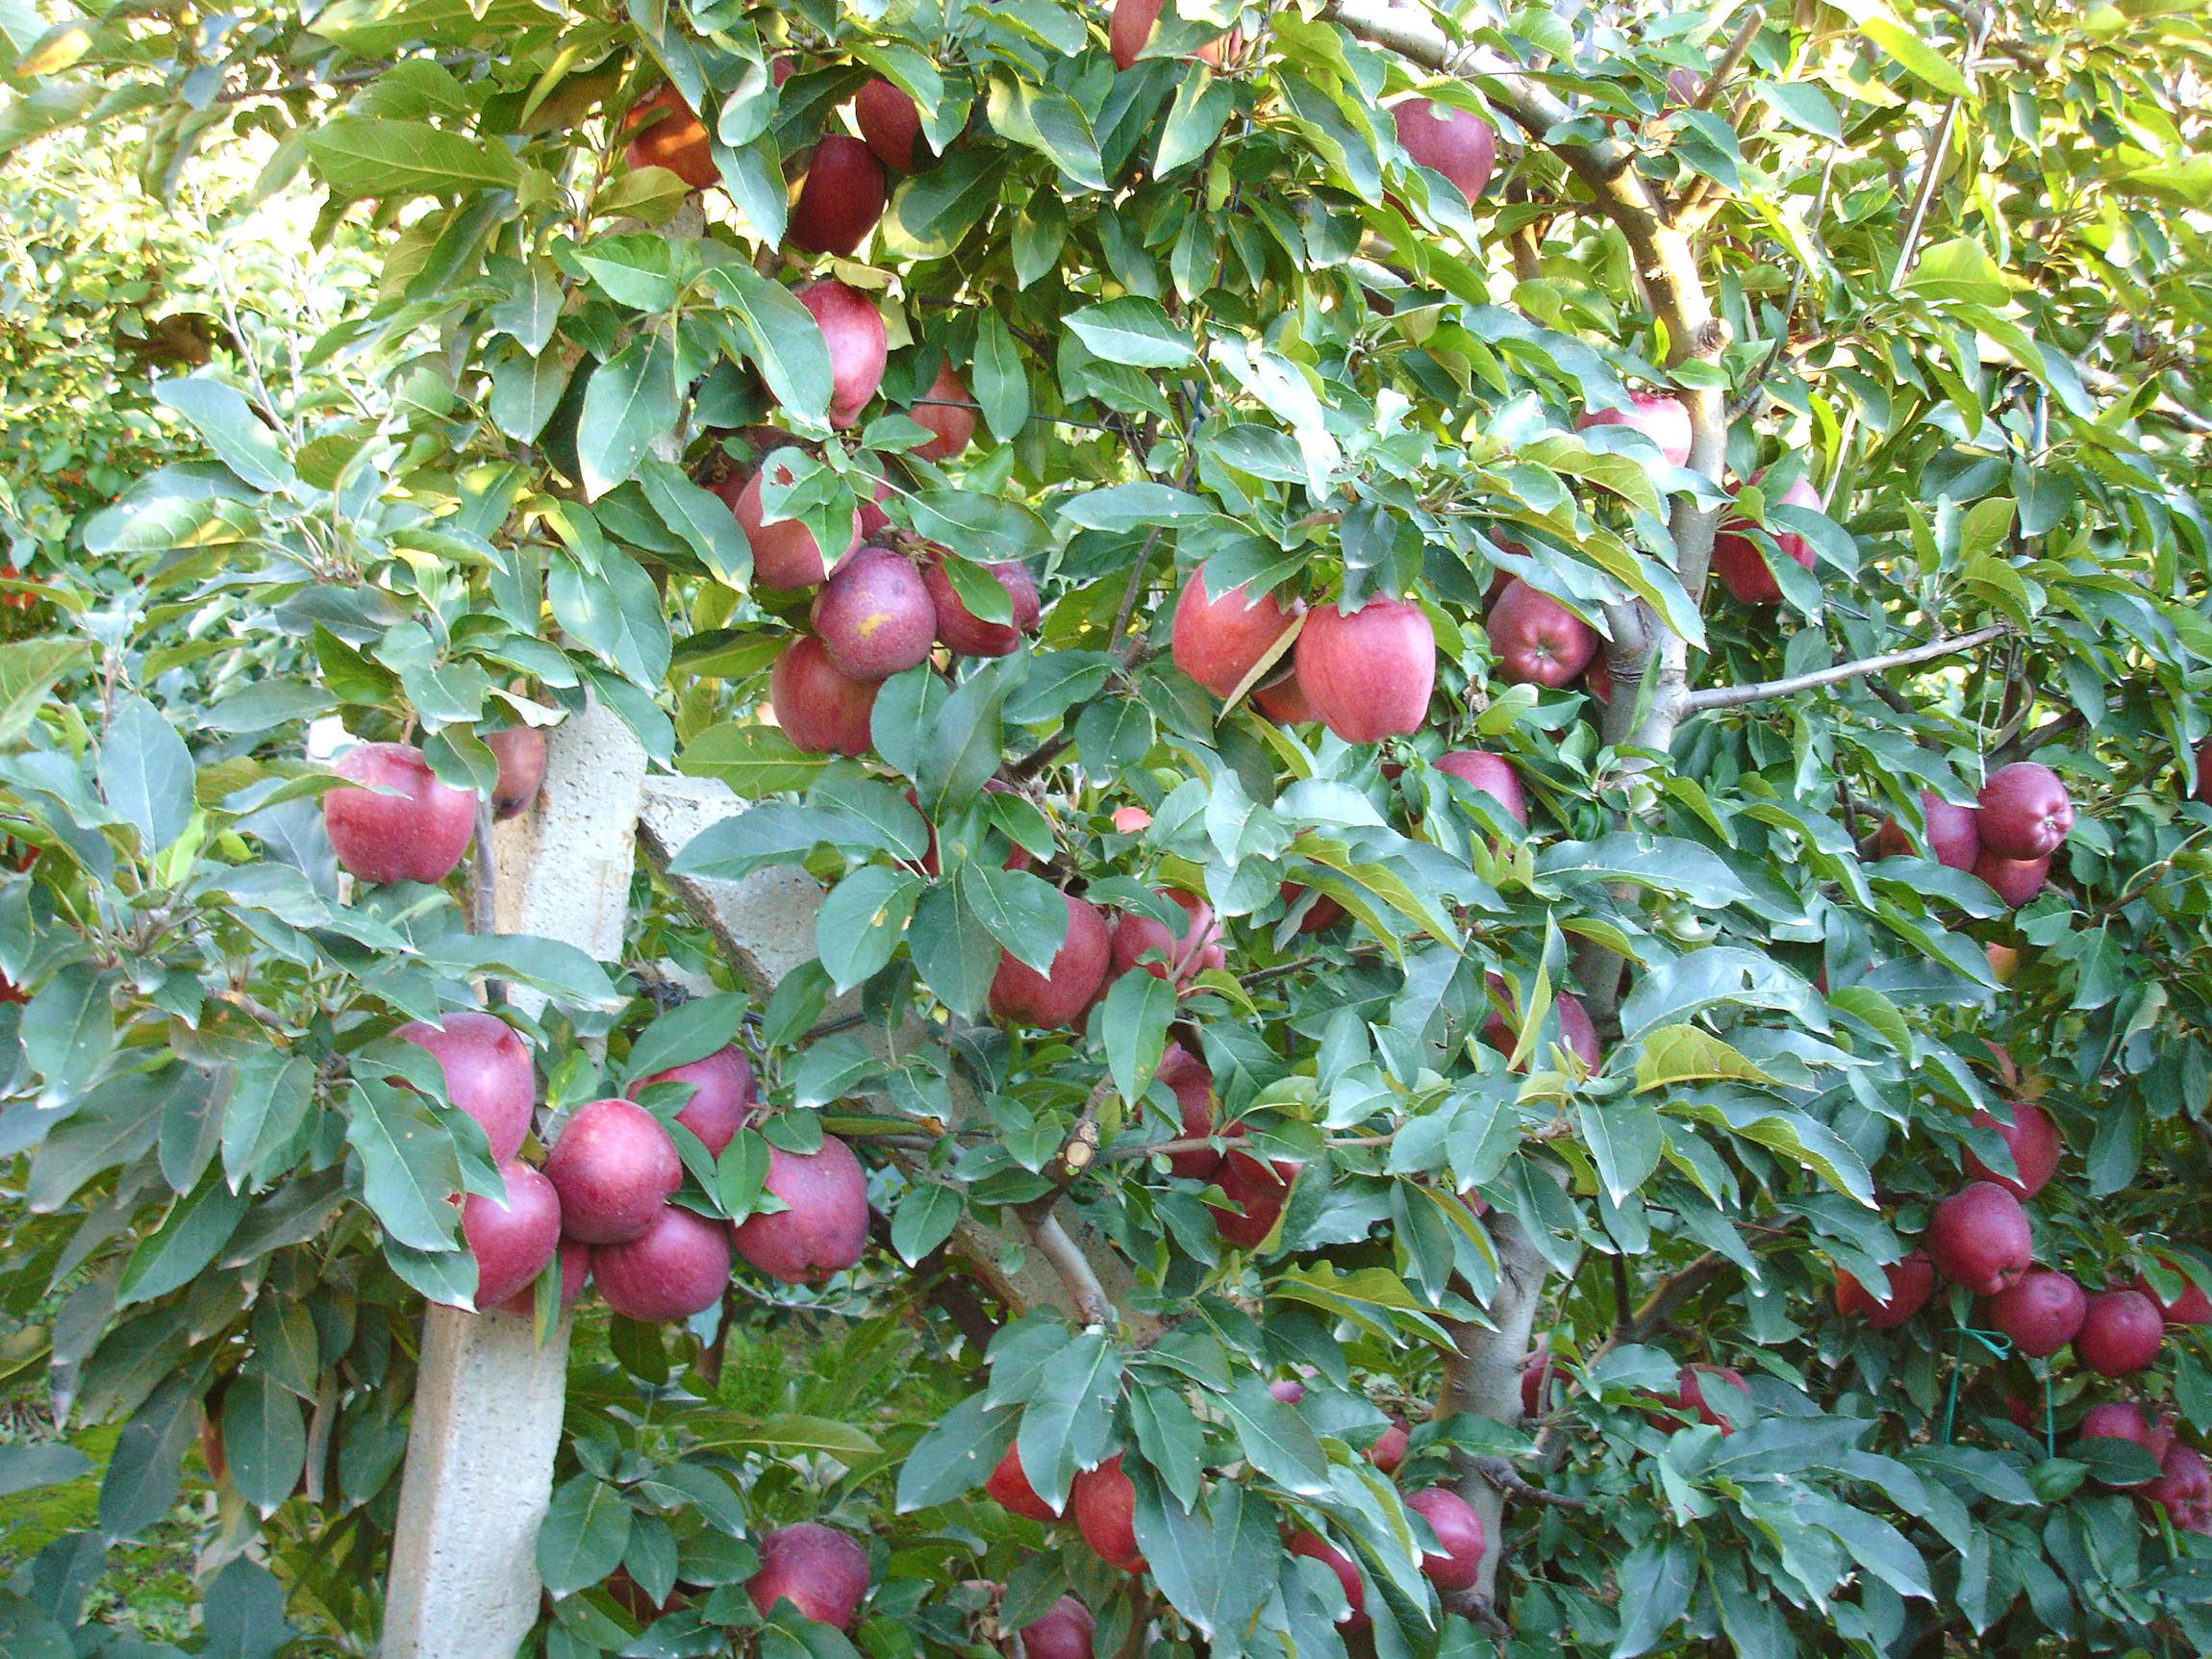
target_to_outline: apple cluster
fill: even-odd
[[[1923,790],[1921,795],[1927,850],[1941,865],[1975,875],[2015,909],[2029,902],[2045,886],[2052,860],[2071,833],[2075,810],[2058,774],[2038,762],[2024,761],[2005,765],[1988,777],[1972,806],[1957,804]],[[1876,850],[1883,856],[1910,856],[1918,850],[1910,834],[1894,818],[1886,819],[1876,837]]]

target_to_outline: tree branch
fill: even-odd
[[[1024,1205],[1020,1213],[1032,1244],[1056,1270],[1073,1302],[1079,1319],[1087,1325],[1112,1325],[1116,1315],[1092,1263],[1062,1224],[1052,1208],[1054,1200],[1047,1198],[1040,1209]]]
[[[1762,7],[1754,5],[1747,13],[1719,63],[1714,65],[1690,109],[1700,111],[1709,110],[1717,96],[1741,63],[1765,21]]]
[[[1704,689],[1686,694],[1683,707],[1690,714],[1790,695],[1799,691],[1963,653],[2014,632],[2011,623],[1999,621],[1962,635],[1943,637],[1926,644],[1836,665],[1822,669],[1773,680]]]

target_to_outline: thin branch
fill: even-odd
[[[1747,13],[1719,63],[1715,64],[1690,108],[1698,111],[1708,110],[1718,94],[1739,65],[1765,21],[1762,7],[1754,5]]]
[[[1769,681],[1709,688],[1687,693],[1684,711],[1694,713],[1790,695],[1796,692],[1966,652],[2013,632],[2012,624],[1999,621],[1963,635],[1946,637],[1919,646],[1836,665],[1822,669]]]
[[[2042,747],[2085,727],[2088,723],[2085,716],[2078,710],[2068,710],[2032,731],[2020,736],[2009,745],[2008,758],[2020,758],[2033,753]]]
[[[1559,1508],[1580,1510],[1588,1507],[1586,1500],[1566,1495],[1553,1493],[1529,1483],[1506,1458],[1494,1456],[1473,1456],[1465,1460],[1469,1468],[1490,1484],[1521,1500]]]
[[[1092,1262],[1067,1231],[1051,1208],[1052,1199],[1047,1198],[1043,1209],[1022,1208],[1021,1215],[1031,1242],[1055,1269],[1069,1294],[1079,1317],[1086,1325],[1110,1325],[1116,1316]]]
[[[1757,401],[1759,388],[1775,372],[1788,351],[1795,315],[1810,265],[1799,261],[1781,309],[1780,327],[1768,355],[1727,404],[1727,416],[1731,423],[1749,412]],[[1832,145],[1826,154],[1810,221],[1816,228],[1822,220],[1839,150]]]

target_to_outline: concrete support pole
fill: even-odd
[[[512,1659],[538,1616],[541,1588],[535,1565],[535,1544],[549,1499],[563,1417],[568,1335],[566,1320],[540,1346],[527,1319],[434,1307],[427,1312],[388,1589],[381,1659]],[[493,833],[494,918],[499,931],[559,939],[609,963],[620,956],[646,761],[635,737],[611,711],[594,703],[549,733],[544,786],[533,810]],[[535,1014],[543,997],[517,987],[512,1000]]]

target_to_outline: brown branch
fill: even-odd
[[[1966,652],[2015,631],[2009,622],[1998,622],[1959,636],[1948,636],[1919,646],[1836,665],[1818,670],[1774,680],[1708,688],[1688,693],[1684,700],[1685,713],[1695,713],[1791,695],[1797,692]]]
[[[1709,110],[1719,92],[1739,66],[1765,21],[1761,7],[1754,5],[1748,12],[1720,61],[1712,69],[1690,108],[1698,111]]]
[[[1526,1480],[1507,1458],[1495,1456],[1475,1456],[1464,1460],[1474,1472],[1495,1488],[1521,1500],[1572,1510],[1581,1510],[1589,1507],[1586,1500],[1535,1486]]]
[[[2032,731],[2019,736],[1999,752],[2010,758],[2020,758],[2033,753],[2047,744],[2085,727],[2088,723],[2085,716],[2078,710],[2068,710]]]
[[[1091,1261],[1064,1227],[1052,1207],[1055,1199],[1047,1197],[1038,1205],[1023,1205],[1019,1212],[1031,1243],[1055,1269],[1069,1295],[1081,1321],[1088,1325],[1111,1325],[1116,1315]]]

